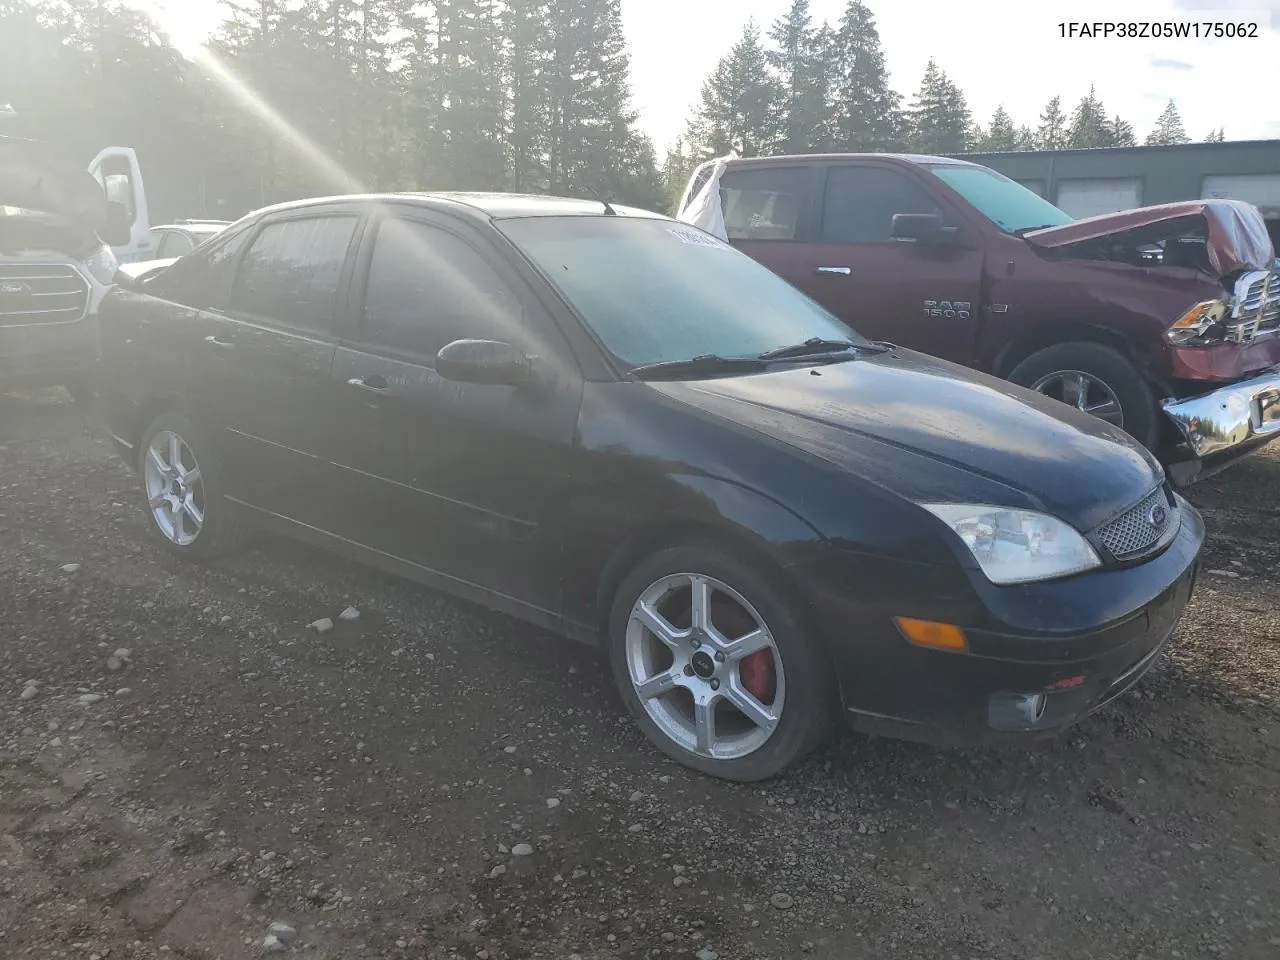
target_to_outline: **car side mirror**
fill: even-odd
[[[111,246],[121,246],[129,243],[132,231],[132,224],[127,208],[122,204],[114,201],[106,203],[106,218],[101,237],[103,242]]]
[[[500,341],[461,339],[452,342],[441,348],[436,357],[436,370],[444,378],[458,382],[491,385],[524,386],[537,382],[534,360],[513,344]]]
[[[914,242],[922,244],[937,245],[951,244],[957,242],[959,232],[957,228],[944,226],[940,217],[935,214],[895,214],[892,218],[890,236],[892,240],[902,242]]]

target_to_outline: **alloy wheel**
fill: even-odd
[[[681,573],[664,577],[645,589],[633,606],[626,631],[626,661],[631,682],[642,707],[664,736],[695,755],[716,760],[733,760],[753,754],[769,740],[781,720],[785,696],[785,674],[776,642],[767,624],[750,603],[727,584],[706,575]]]
[[[1123,429],[1124,423],[1123,412],[1117,396],[1106,383],[1082,371],[1054,371],[1042,377],[1032,384],[1032,389]]]
[[[151,514],[162,534],[177,546],[189,546],[196,542],[204,523],[205,489],[200,467],[190,447],[177,432],[162,430],[154,434],[149,442],[144,465],[144,481]]]

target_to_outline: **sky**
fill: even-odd
[[[1069,4],[1018,0],[864,0],[876,17],[892,85],[910,100],[931,57],[962,90],[976,119],[985,124],[999,104],[1017,121],[1034,127],[1047,101],[1059,94],[1068,113],[1093,84],[1110,115],[1119,114],[1144,138],[1171,97],[1175,100],[1189,135],[1199,140],[1221,125],[1228,139],[1280,138],[1280,111],[1275,109],[1275,65],[1280,62],[1280,0],[1074,0]],[[652,138],[660,154],[682,134],[705,79],[752,18],[763,31],[790,6],[791,0],[622,0],[623,25],[631,56],[632,95],[641,128]],[[1189,23],[1257,23],[1257,37],[1205,39],[1063,37],[1059,24],[1117,22]],[[220,20],[217,0],[133,0],[134,5],[182,12],[172,23],[187,43],[211,31]],[[810,0],[815,21],[837,21],[847,0]]]

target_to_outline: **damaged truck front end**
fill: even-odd
[[[1273,246],[1260,213],[1251,205],[1229,200],[1205,200],[1141,208],[1027,233],[1024,239],[1053,259],[1118,261],[1152,271],[1154,280],[1171,270],[1213,279],[1204,289],[1212,295],[1188,304],[1178,316],[1164,318],[1159,342],[1150,345],[1166,393],[1160,405],[1173,428],[1178,443],[1163,459],[1175,481],[1184,484],[1206,477],[1280,436],[1280,279]]]

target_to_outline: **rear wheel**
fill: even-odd
[[[1104,344],[1081,341],[1056,344],[1036,352],[1019,363],[1009,375],[1010,380],[1074,407],[1121,428],[1150,449],[1157,443],[1159,420],[1155,394],[1142,373],[1119,350]]]
[[[220,472],[202,433],[190,419],[178,412],[166,412],[155,419],[144,433],[138,454],[138,472],[142,482],[145,508],[151,530],[170,551],[185,558],[204,559],[233,548],[241,542],[240,529],[223,498]]]
[[[633,717],[652,742],[672,759],[708,775],[736,781],[759,781],[776,775],[807,755],[830,729],[836,698],[825,653],[808,627],[798,603],[773,584],[777,579],[735,556],[712,547],[672,547],[647,559],[622,583],[613,606],[608,639],[609,656],[616,683]]]

